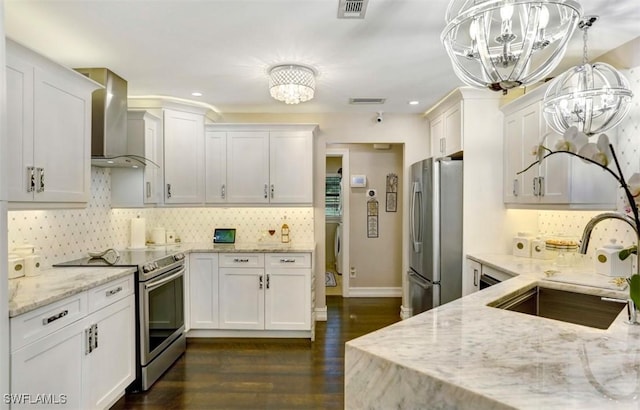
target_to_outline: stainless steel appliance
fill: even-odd
[[[185,267],[184,254],[169,248],[154,250],[133,250],[116,252],[112,251],[104,254],[96,253],[94,257],[88,257],[55,265],[53,266],[126,266],[137,267],[136,275],[136,346],[136,380],[129,386],[128,391],[147,391],[155,381],[184,353],[186,346],[184,314],[184,281]]]
[[[411,180],[412,192],[410,206],[410,264],[409,277],[411,306],[414,315],[461,297],[462,293],[462,239],[463,161],[459,159],[441,158],[437,159],[431,158],[411,165]]]

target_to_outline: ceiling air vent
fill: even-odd
[[[349,104],[353,104],[355,105],[362,104],[360,105],[373,104],[384,104],[386,100],[386,98],[350,98],[349,100]]]
[[[339,0],[338,19],[362,19],[364,18],[368,2],[368,0]]]

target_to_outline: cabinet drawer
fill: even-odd
[[[311,268],[311,253],[277,253],[275,254],[267,254],[265,262],[267,268]]]
[[[133,274],[115,280],[95,288],[88,290],[88,312],[91,313],[102,308],[103,307],[122,299],[131,294],[134,293],[134,283]]]
[[[219,261],[219,267],[234,267],[238,268],[243,267],[264,267],[264,255],[260,253],[221,253]]]
[[[11,350],[14,351],[28,344],[52,333],[86,316],[87,312],[87,293],[83,292],[78,294],[15,317],[10,319],[11,341]]]

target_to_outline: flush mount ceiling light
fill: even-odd
[[[554,69],[562,58],[582,13],[582,9],[579,3],[573,0],[451,0],[446,15],[446,26],[441,35],[441,39],[450,58],[457,76],[465,83],[471,86],[506,92],[509,89],[533,83],[541,79]]]
[[[315,87],[315,74],[313,70],[307,67],[298,65],[279,65],[270,69],[269,74],[269,84],[270,94],[274,99],[285,102],[287,104],[296,104],[308,101],[314,97]]]
[[[597,62],[591,65],[587,61],[587,31],[598,18],[594,16],[589,16],[580,21],[579,27],[583,32],[583,64],[571,68],[553,80],[545,94],[543,106],[544,117],[549,126],[558,133],[563,134],[570,126],[575,126],[585,134],[589,136],[601,133],[618,125],[628,112],[633,94],[625,77],[613,67],[607,64]]]

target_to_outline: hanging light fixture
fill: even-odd
[[[583,61],[581,65],[573,67],[553,80],[545,94],[543,106],[543,114],[546,121],[551,128],[562,135],[570,126],[575,126],[585,134],[589,136],[601,133],[618,125],[628,112],[633,94],[625,77],[613,67],[607,64],[597,62],[591,65],[587,61],[587,31],[598,18],[594,16],[589,16],[580,21],[579,27],[583,32]]]
[[[582,12],[580,4],[573,0],[451,0],[446,15],[446,26],[441,35],[441,39],[450,58],[457,76],[465,83],[471,86],[506,92],[512,88],[533,83],[541,79],[554,69],[562,58]]]
[[[270,69],[269,74],[269,82],[270,94],[274,99],[285,102],[287,104],[296,104],[308,101],[314,97],[315,87],[315,74],[313,70],[307,67],[298,65],[279,65]]]

